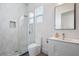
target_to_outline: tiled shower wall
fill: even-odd
[[[27,5],[26,4],[16,3],[0,3],[0,55],[4,55],[2,56],[7,55],[19,55],[25,52],[26,50],[27,52],[27,33],[25,36],[25,34],[27,30],[28,29],[24,30],[25,26],[22,26],[25,24],[23,22],[25,22],[24,18],[22,21],[21,18],[25,15],[27,15]],[[14,28],[10,27],[10,21],[15,21],[16,23],[16,27]],[[21,21],[21,24],[18,23],[20,23]]]

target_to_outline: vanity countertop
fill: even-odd
[[[79,46],[79,39],[75,39],[69,38],[64,38],[64,40],[61,38],[60,38],[51,37],[47,39],[49,40],[53,40],[65,42],[74,44],[78,44]]]

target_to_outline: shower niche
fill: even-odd
[[[10,28],[16,28],[16,22],[14,21],[10,21],[10,25],[9,23]]]

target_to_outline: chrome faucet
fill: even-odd
[[[65,37],[64,33],[62,33],[62,34],[63,36],[63,41]]]

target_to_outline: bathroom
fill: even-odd
[[[48,41],[49,43],[48,38],[49,38],[53,36],[53,35],[57,33],[59,34],[63,34],[64,32],[64,38],[68,38],[72,39],[76,40],[74,39],[79,39],[79,28],[78,24],[79,26],[78,20],[79,22],[78,18],[79,20],[79,3],[70,3],[69,4],[73,4],[75,14],[74,12],[74,28],[72,29],[58,29],[60,30],[55,29],[55,10],[56,6],[63,6],[63,4],[55,3],[0,3],[0,56],[24,56],[22,55],[27,56],[29,56],[29,51],[28,46],[29,46],[33,43],[37,43],[41,46],[40,47],[41,54],[37,54],[40,56],[49,56],[52,54],[49,53],[54,51],[53,50],[50,46],[49,47]],[[78,53],[76,54],[73,53],[72,55],[78,55],[79,57]],[[49,52],[49,48],[51,48],[52,50],[52,51],[50,50]],[[67,5],[69,5],[67,4],[69,3],[64,3]],[[36,48],[35,52],[37,50]],[[52,53],[53,57],[54,55]],[[76,44],[78,43],[73,43]],[[58,53],[57,55],[59,55]]]

